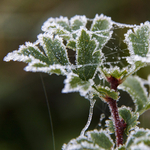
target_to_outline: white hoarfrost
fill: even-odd
[[[9,53],[4,57],[4,61],[9,62],[7,61],[13,60],[14,61],[18,61],[25,62],[29,60],[32,61],[36,59],[31,55],[27,56],[22,54],[22,52],[24,49],[28,49],[28,47],[32,47],[43,55],[43,54],[36,45],[38,44],[37,40],[35,43],[25,42],[25,45],[21,45],[19,48],[19,50],[14,50],[14,51]]]
[[[134,145],[130,147],[130,150],[150,150],[150,147],[144,144],[144,142],[139,143],[141,144]]]
[[[70,19],[70,23],[71,27],[73,26],[76,20],[80,21],[83,25],[81,26],[85,27],[87,22],[87,19],[85,15],[81,16],[82,15],[76,15]]]
[[[86,96],[87,93],[91,90],[92,86],[94,83],[95,82],[91,79],[87,81],[84,81],[78,77],[78,75],[71,72],[71,73],[68,74],[66,79],[64,81],[65,86],[62,91],[64,93],[75,92],[79,92],[81,96]],[[76,80],[75,84],[73,81],[73,83],[71,82],[75,79],[79,80],[78,81],[78,83]]]
[[[93,20],[93,24],[92,22],[91,29],[92,29],[94,25],[95,25],[97,21],[102,20],[107,20],[109,23],[108,29],[106,29],[106,31],[110,30],[112,27],[113,23],[111,19],[111,17],[108,17],[102,14],[100,15],[96,14],[94,19]],[[102,30],[101,29],[101,31],[102,31]]]
[[[143,25],[143,23],[140,24],[140,26],[136,26],[133,28],[133,32],[130,28],[126,34],[124,34],[125,38],[124,42],[127,44],[130,54],[130,57],[127,57],[127,59],[128,63],[133,64],[135,63],[133,62],[140,61],[146,63],[150,63],[150,22],[146,21]],[[134,34],[132,33],[137,34],[135,33],[139,32],[137,31],[143,27],[147,27],[148,28],[148,32],[145,32],[145,33],[148,37],[147,41],[143,41],[143,39],[140,40],[144,43],[142,43],[132,43],[131,41],[130,34]],[[148,46],[148,51],[146,55],[146,57],[143,57],[139,55],[135,54],[133,44],[141,45],[142,44],[144,46],[145,43],[143,42],[145,42],[149,44],[145,46]]]
[[[150,130],[148,129],[140,128],[136,127],[134,131],[131,131],[129,136],[128,137],[126,144],[127,148],[131,149],[132,150],[136,150],[137,147],[138,149],[139,150],[149,150],[150,148],[148,144],[144,143],[146,140],[149,144],[150,140],[150,137],[149,139],[150,135]],[[144,149],[145,148],[147,149]]]
[[[52,17],[48,19],[48,20],[44,22],[43,26],[41,27],[42,31],[46,32],[50,32],[54,30],[52,29],[59,28],[60,28],[60,25],[57,23],[60,21],[62,21],[69,25],[69,21],[67,17],[60,16],[59,18],[52,18]]]

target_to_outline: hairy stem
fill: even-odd
[[[119,146],[120,144],[123,145],[123,136],[124,130],[126,126],[126,125],[123,120],[120,119],[118,109],[116,100],[113,99],[109,97],[107,98],[106,98],[109,105],[109,107],[111,112],[111,116],[112,116],[115,128],[116,141],[116,145]],[[108,78],[107,79],[107,80],[110,84],[112,90],[113,88],[116,92],[117,90],[118,85],[122,82],[120,80],[115,78],[111,76]]]
[[[111,111],[111,113],[115,127],[116,142],[117,146],[121,145],[119,144],[123,145],[123,131],[124,133],[123,123],[120,119],[118,111],[117,103],[115,99],[114,101],[113,99],[109,97],[108,96],[107,101],[109,105],[109,107]]]

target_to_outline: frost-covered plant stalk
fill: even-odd
[[[67,77],[64,81],[65,86],[62,91],[63,93],[74,92],[79,92],[81,96],[83,96],[90,101],[90,108],[88,121],[87,123],[81,132],[80,136],[63,145],[63,150],[90,150],[88,149],[97,150],[105,149],[109,150],[112,149],[121,150],[130,149],[134,150],[137,148],[143,150],[150,149],[150,130],[137,127],[138,123],[138,119],[140,115],[150,108],[150,97],[148,92],[145,87],[145,85],[150,86],[150,75],[147,80],[143,79],[133,74],[142,67],[144,67],[150,63],[150,22],[146,22],[139,25],[129,25],[117,23],[111,20],[111,18],[103,15],[96,15],[94,19],[89,19],[84,16],[74,16],[69,21],[67,17],[53,18],[49,18],[42,27],[43,33],[39,34],[36,42],[34,43],[26,42],[25,45],[20,46],[19,50],[16,50],[8,54],[4,59],[4,61],[9,61],[11,60],[24,62],[28,64],[25,68],[25,71],[40,72],[44,72],[50,74],[64,75]],[[111,115],[109,120],[106,120],[105,128],[100,130],[86,131],[91,122],[93,109],[95,101],[100,99],[106,103],[107,103],[110,109]],[[129,93],[135,105],[135,110],[125,106],[118,108],[117,103],[119,100],[119,90],[123,90]],[[123,42],[126,48],[113,47],[117,36],[115,31],[120,29],[125,32]],[[114,140],[111,136],[114,132],[116,139]],[[125,134],[127,138],[123,139]]]

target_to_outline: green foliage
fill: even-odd
[[[150,130],[146,129],[147,130],[140,128],[142,129],[136,128],[135,130],[131,132],[129,136],[126,144],[126,148],[130,149],[129,150],[133,149],[136,150],[138,148],[140,150],[144,150],[142,149],[146,150],[150,149]]]
[[[79,136],[78,138],[71,140],[66,146],[66,143],[63,147],[63,150],[74,150],[76,149],[81,150],[85,149],[83,150],[105,150],[103,149],[111,150],[114,146],[113,140],[112,140],[110,136],[107,132],[102,130],[98,131],[99,130],[92,130],[94,131],[90,131],[86,133],[86,136]]]
[[[136,55],[143,57],[146,57],[147,53],[148,55],[149,49],[149,43],[150,31],[149,24],[147,21],[145,24],[141,24],[141,26],[134,29],[134,34],[130,29],[127,34],[128,38],[127,36],[128,40],[131,42],[131,46],[130,44],[128,45],[132,47],[132,50],[134,51],[131,51],[131,49],[129,46],[129,51],[130,49],[131,53],[135,53],[133,54]]]
[[[81,30],[81,34],[78,39],[77,46],[77,64],[79,67],[78,69],[77,67],[77,72],[79,76],[81,79],[86,81],[92,78],[95,72],[97,67],[100,62],[100,52],[98,51],[95,52],[96,48],[96,44],[97,44],[95,40],[91,40],[90,36],[85,30]]]
[[[71,92],[79,92],[81,96],[83,96],[90,101],[94,101],[95,97],[98,97],[109,105],[111,113],[111,117],[106,121],[106,125],[104,129],[91,131],[87,132],[73,140],[63,146],[63,150],[105,150],[103,149],[112,150],[138,150],[136,149],[142,150],[142,146],[147,150],[150,148],[150,131],[137,128],[139,115],[140,115],[150,108],[150,94],[145,87],[145,83],[150,89],[150,76],[147,81],[136,76],[131,75],[141,68],[150,64],[150,23],[148,22],[138,25],[126,25],[117,23],[111,20],[111,18],[103,15],[96,15],[94,19],[89,19],[84,16],[77,16],[72,17],[70,20],[66,17],[54,18],[49,18],[42,27],[43,33],[39,34],[36,42],[34,43],[26,42],[25,45],[20,46],[19,50],[16,50],[8,54],[4,59],[6,61],[14,60],[15,61],[21,61],[27,63],[25,70],[35,72],[42,72],[50,74],[64,75],[67,77],[64,81],[65,86],[62,92],[66,93]],[[105,50],[114,38],[113,33],[116,27],[121,28],[131,28],[124,34],[125,38],[124,42],[127,46],[129,53],[126,57],[119,55],[117,59],[121,61],[125,59],[126,63],[121,66],[116,63],[112,65],[107,56],[113,54],[118,54],[111,49],[112,53],[106,54]],[[118,89],[123,90],[129,93],[135,105],[135,109],[134,111],[127,107],[123,106],[118,109],[116,104],[120,97]],[[117,145],[111,138],[110,134],[114,132],[117,137],[118,133],[123,136],[123,133],[127,135],[127,140],[123,143]],[[90,123],[92,116],[94,104],[90,108],[88,123],[85,127],[86,129]],[[71,56],[69,56],[69,52],[74,52],[73,63],[71,60]]]
[[[124,106],[120,108],[119,109],[119,114],[124,121],[125,121],[126,125],[125,133],[128,134],[130,130],[134,129],[137,125],[138,124],[138,120],[137,122],[139,115],[138,117],[138,112],[137,114],[131,111],[130,108],[128,108]]]
[[[102,100],[107,101],[105,100],[109,97],[115,100],[118,100],[119,96],[119,93],[114,91],[115,90],[111,90],[111,89],[107,87],[97,86],[98,87],[94,86],[93,87],[98,93],[97,94]]]
[[[150,101],[149,101],[147,93],[142,81],[143,80],[136,76],[129,76],[120,86],[120,88],[126,91],[130,94],[132,98],[134,103],[135,103],[135,112],[139,112],[137,113],[141,114],[146,111],[150,104]]]

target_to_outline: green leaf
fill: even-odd
[[[115,149],[116,150],[126,150],[126,149],[125,145],[118,145],[120,146]]]
[[[58,35],[66,40],[70,39],[72,35],[70,34],[71,30],[69,25],[69,21],[67,17],[64,17],[60,16],[60,18],[50,18],[46,21],[42,27],[42,30],[45,32],[52,33],[50,34]]]
[[[102,130],[98,131],[99,130],[93,130],[95,131],[90,131],[86,133],[86,136],[80,136],[75,139],[71,140],[68,144],[63,145],[63,146],[62,150],[109,150],[113,149],[114,145],[113,141],[110,136],[106,131]]]
[[[111,28],[112,26],[111,18],[109,17],[107,17],[102,14],[99,16],[96,14],[95,19],[94,17],[93,23],[91,27],[91,31],[96,31],[107,30]]]
[[[86,30],[83,29],[82,28],[81,33],[77,40],[77,71],[79,76],[82,80],[86,81],[93,78],[94,75],[98,65],[100,64],[100,52],[98,51],[95,52],[95,51],[97,44],[95,40],[91,40],[91,38],[89,34],[88,34]]]
[[[67,46],[65,47],[72,49],[72,50],[76,50],[76,41],[74,40],[70,40],[67,42]]]
[[[92,80],[86,81],[84,81],[75,74],[71,73],[67,75],[67,77],[64,82],[65,84],[65,86],[63,90],[61,91],[64,93],[73,92],[77,92],[79,91],[81,95],[81,96],[85,96],[89,91],[92,85],[94,84]]]
[[[126,125],[125,133],[128,134],[129,134],[129,131],[135,128],[138,123],[137,119],[138,121],[138,114],[136,114],[129,109],[131,108],[127,107],[123,106],[124,107],[119,108],[119,114],[124,121],[125,121]]]
[[[110,149],[111,150],[111,149],[114,145],[114,144],[111,138],[110,139],[110,135],[105,131],[101,130],[100,131],[94,130],[95,131],[91,131],[87,133],[89,137],[91,137],[94,144],[97,144],[98,146],[108,150]]]
[[[133,131],[132,131],[128,137],[126,144],[126,148],[130,150],[132,149],[134,150],[138,150],[136,149],[141,150],[149,150],[150,148],[150,131],[149,129],[137,128]]]
[[[115,133],[115,127],[114,127],[112,119],[114,118],[110,117],[109,119],[111,120],[106,120],[106,126],[111,134]]]
[[[98,93],[97,94],[102,100],[107,101],[108,96],[109,97],[115,100],[118,100],[119,96],[119,93],[114,91],[115,90],[111,90],[111,89],[107,87],[97,86],[93,86],[93,87]]]
[[[126,77],[127,73],[128,75],[127,69],[123,68],[125,69],[121,70],[119,69],[121,68],[115,67],[111,70],[106,68],[100,70],[104,73],[104,74],[106,77],[110,77],[111,76],[117,79],[122,80]]]
[[[69,24],[69,21],[67,17],[60,16],[60,18],[56,18],[56,23],[58,24],[66,30],[69,31],[71,31]]]
[[[97,16],[99,15],[96,15],[93,21],[93,24],[91,26],[91,31],[93,31],[92,37],[95,38],[97,38],[95,39],[99,42],[98,49],[102,49],[103,47],[108,41],[110,39],[113,32],[111,31],[110,31],[112,27],[112,22],[110,17],[107,17],[103,15]]]
[[[86,23],[87,23],[87,19],[86,16],[81,16],[77,15],[73,17],[70,19],[70,21],[72,30],[77,30],[81,28],[79,27],[85,27]]]
[[[139,122],[137,121],[139,116],[130,110],[130,108],[124,106],[120,108],[119,109],[119,113],[120,117],[124,120],[126,124],[125,132],[128,136],[130,130],[134,129],[137,125]],[[115,130],[112,119],[111,117],[110,120],[106,120],[106,127],[109,129],[110,133],[115,133]]]
[[[128,47],[130,51],[131,55],[137,55],[142,57],[146,57],[149,51],[149,46],[150,30],[150,26],[149,22],[144,22],[146,23],[142,24],[141,25],[134,28],[134,33],[131,29],[129,30],[128,31],[126,35],[125,33],[125,41],[128,45]]]
[[[128,77],[127,77],[125,81],[120,85],[119,84],[119,88],[128,92],[132,98],[134,103],[135,103],[135,112],[137,112],[141,115],[142,113],[146,111],[147,104],[148,106],[150,102],[149,101],[147,97],[147,93],[145,87],[143,86],[142,79],[138,78],[140,77],[134,76],[130,76]]]
[[[67,55],[67,51],[64,44],[63,43],[62,39],[57,36],[54,38],[48,34],[41,34],[38,36],[40,40],[40,43],[43,47],[48,58],[51,63],[51,65],[56,64],[60,64],[64,66],[65,65],[69,65],[69,61]]]

